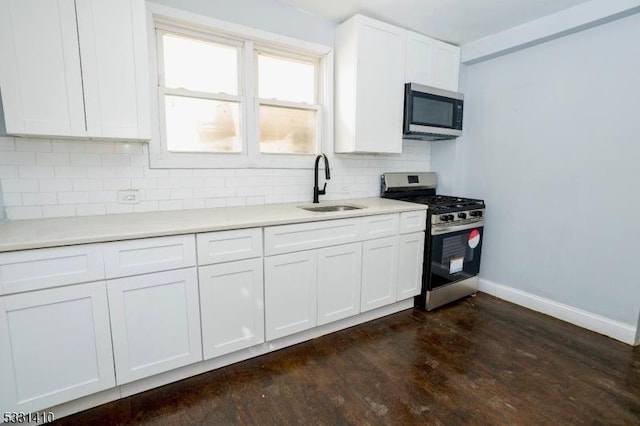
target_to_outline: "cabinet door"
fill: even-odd
[[[318,250],[318,325],[324,324],[358,314],[360,310],[360,303],[362,260],[362,243],[357,243],[327,248]]]
[[[402,149],[402,122],[405,73],[404,69],[405,55],[405,30],[361,15],[356,15],[337,27],[336,33],[335,100],[335,152],[359,152],[400,153]]]
[[[13,411],[24,412],[40,410],[115,386],[107,296],[104,281],[0,297],[0,375],[2,383],[0,387],[0,411],[7,412]]]
[[[6,130],[8,134],[81,136],[85,134],[84,108],[74,0],[0,0],[0,83]]]
[[[366,241],[363,244],[363,258],[362,291],[361,310],[362,312],[377,308],[392,303],[396,301],[397,279],[397,271],[398,237],[391,237],[376,240]]]
[[[205,359],[211,358],[255,345],[264,342],[264,305],[263,282],[263,258],[254,259],[199,267],[200,300],[202,324],[203,354]]]
[[[456,46],[451,45],[437,40],[433,40],[432,54],[431,59],[431,73],[429,85],[447,90],[457,91],[459,87],[459,75],[460,49]]]
[[[148,80],[146,25],[144,15],[144,2],[140,0],[76,0],[78,21],[78,29],[84,85],[88,136],[107,138],[142,139],[150,139],[149,93]]]
[[[317,320],[317,251],[304,251],[265,258],[265,317],[266,339],[271,340],[315,327]]]
[[[424,85],[431,85],[431,81],[430,77],[431,71],[431,62],[433,42],[430,38],[407,30],[406,41],[406,57],[405,82],[410,83],[416,83]]]
[[[416,233],[399,236],[398,280],[397,293],[397,300],[403,300],[416,295],[420,294],[422,285],[422,278],[424,254],[425,232]]]
[[[356,121],[356,142],[359,146],[358,151],[385,153],[402,153],[402,128],[404,93],[404,54],[405,30],[383,23],[367,19],[360,24],[358,35]]]
[[[113,340],[116,376],[119,385],[186,365],[202,360],[201,338],[197,274],[195,268],[176,270],[111,280],[107,281]]]

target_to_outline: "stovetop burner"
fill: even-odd
[[[484,208],[484,203],[482,200],[441,195],[432,195],[430,196],[420,196],[414,197],[410,196],[401,198],[402,201],[414,202],[415,203],[425,204],[429,206],[434,214],[445,213],[459,211]]]

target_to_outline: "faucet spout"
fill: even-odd
[[[329,163],[327,158],[324,154],[320,154],[315,158],[314,171],[314,178],[313,199],[313,203],[319,203],[319,195],[323,195],[326,194],[326,181],[324,184],[323,188],[319,189],[318,181],[319,165],[320,158],[324,159],[325,173],[325,179],[330,181],[330,170]]]

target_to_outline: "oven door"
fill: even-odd
[[[483,234],[483,225],[474,228],[457,231],[431,236],[431,278],[427,290],[432,290],[445,285],[467,279],[479,273]]]

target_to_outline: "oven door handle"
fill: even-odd
[[[476,222],[460,225],[449,226],[441,227],[432,226],[431,231],[431,235],[440,235],[444,234],[457,232],[459,231],[477,228],[482,228],[485,222],[481,221],[480,222]]]

